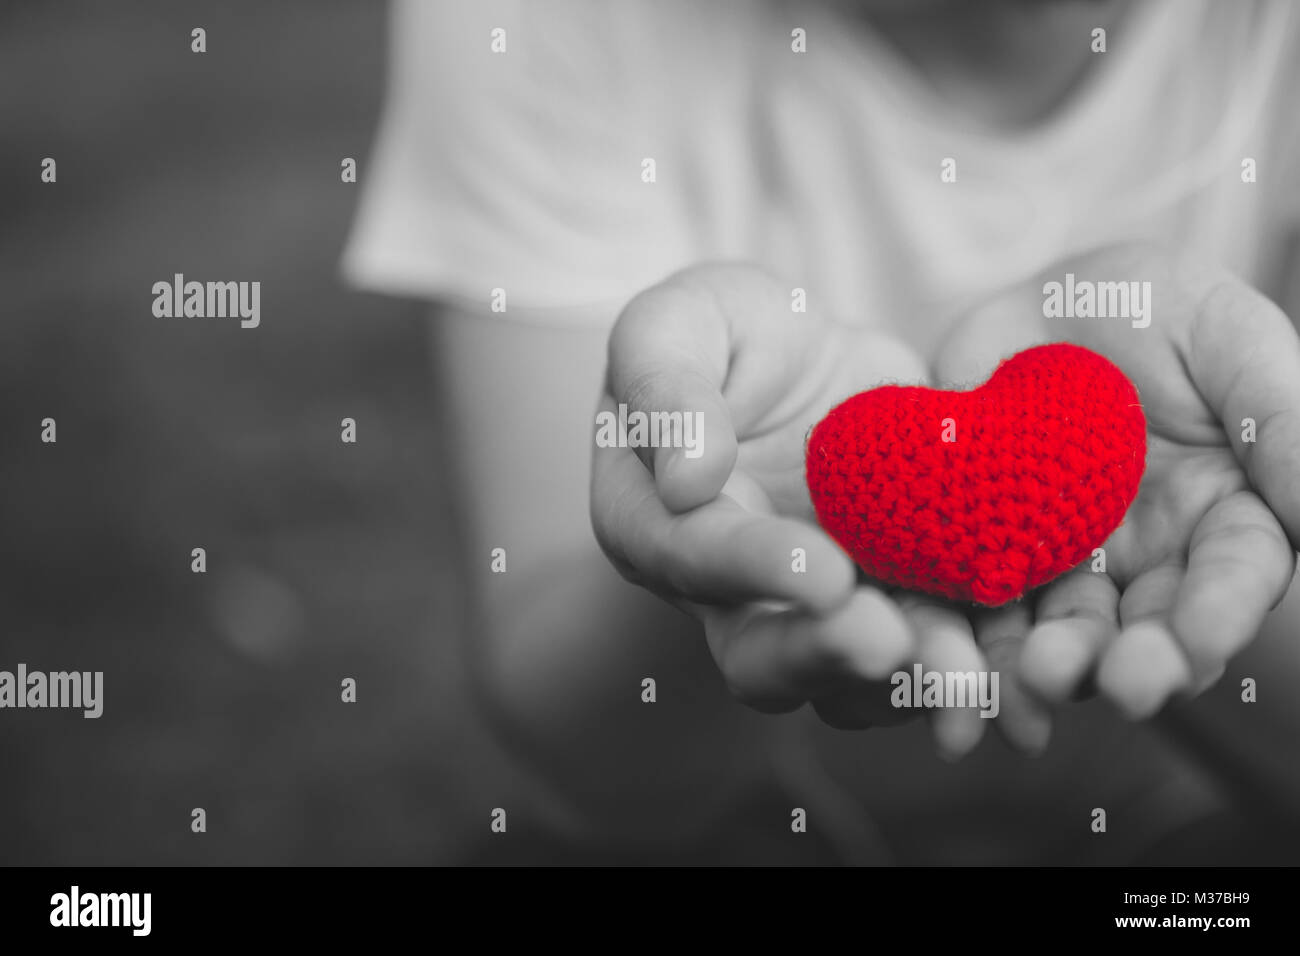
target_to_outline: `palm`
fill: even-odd
[[[788,286],[749,266],[707,263],[675,275],[630,301],[610,336],[607,386],[600,411],[611,412],[620,402],[641,413],[677,409],[699,414],[705,449],[693,458],[676,447],[610,449],[593,455],[591,512],[596,539],[620,571],[702,620],[708,647],[733,693],[762,710],[789,710],[809,701],[823,720],[840,727],[868,726],[901,714],[889,705],[888,675],[908,661],[919,660],[929,669],[960,672],[986,670],[965,617],[933,606],[903,607],[877,589],[859,584],[851,559],[815,525],[803,473],[806,433],[839,401],[886,381],[924,382],[925,365],[909,348],[882,336],[853,332],[809,314],[791,314]],[[940,750],[954,756],[973,748],[987,722],[971,709],[955,708],[930,715]]]
[[[1138,495],[1122,524],[1105,544],[1107,572],[1122,588],[1153,569],[1185,562],[1194,531],[1210,509],[1228,495],[1246,487],[1246,476],[1229,448],[1190,445],[1164,437],[1151,429],[1148,438],[1147,466]]]
[[[775,342],[751,358],[741,387],[723,389],[734,414],[739,447],[736,470],[759,486],[774,512],[812,520],[813,511],[805,477],[805,445],[808,432],[831,408],[848,397],[887,381],[922,382],[926,374],[921,359],[900,343],[882,336],[856,333],[814,319],[789,327],[789,340]],[[744,386],[748,380],[763,382],[767,388],[752,390]]]
[[[1147,248],[1105,251],[1052,270],[1103,279],[1140,278],[1151,280],[1158,311],[1149,328],[1136,328],[1124,319],[1047,320],[1042,317],[1042,282],[1029,283],[976,311],[951,336],[936,368],[941,377],[985,377],[999,359],[1036,343],[1066,339],[1111,358],[1136,384],[1148,422],[1147,467],[1136,498],[1123,523],[1105,544],[1105,576],[1094,561],[1040,589],[1035,596],[1036,620],[1019,661],[1026,684],[1051,701],[1063,699],[1093,682],[1132,716],[1149,716],[1175,691],[1198,690],[1217,678],[1229,658],[1253,638],[1270,606],[1285,592],[1295,560],[1285,532],[1296,536],[1300,502],[1295,490],[1300,350],[1287,318],[1259,294],[1226,276],[1187,271],[1178,262]],[[1259,423],[1258,445],[1247,445],[1239,430],[1250,417]]]

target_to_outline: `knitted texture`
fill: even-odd
[[[819,523],[871,577],[888,584],[988,606],[1004,605],[1081,563],[1118,527],[1136,495],[1146,462],[1146,422],[1135,387],[1113,363],[1089,350],[1067,343],[1030,348],[1003,362],[984,385],[967,392],[890,385],[863,392],[835,407],[813,430],[808,442],[806,478]]]

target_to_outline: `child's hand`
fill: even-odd
[[[1056,703],[1095,687],[1133,719],[1151,716],[1176,692],[1198,693],[1220,677],[1229,659],[1255,637],[1267,612],[1285,593],[1295,566],[1295,545],[1300,542],[1300,342],[1288,318],[1264,296],[1226,273],[1194,269],[1150,247],[1122,247],[1075,260],[986,305],[956,327],[936,363],[936,377],[946,383],[981,381],[1001,358],[1038,342],[1069,340],[1107,356],[1126,372],[1139,389],[1150,432],[1147,469],[1137,498],[1122,525],[1105,544],[1105,573],[1092,572],[1090,562],[1036,592],[1035,623],[1020,649],[1003,648],[1010,659],[1018,653],[1021,682],[1002,680],[1003,712],[1040,707],[1024,689]],[[1142,329],[1126,318],[1044,318],[1043,282],[1062,282],[1069,271],[1082,281],[1151,281],[1151,322]],[[1244,419],[1254,421],[1254,442],[1243,441]]]
[[[987,669],[966,616],[931,601],[907,599],[905,608],[878,588],[861,585],[851,559],[815,524],[804,473],[805,435],[836,402],[884,381],[924,382],[924,363],[906,347],[885,336],[856,332],[791,308],[791,290],[755,268],[715,264],[685,271],[640,295],[626,307],[611,336],[604,411],[700,413],[703,445],[695,458],[684,448],[594,448],[592,522],[602,548],[625,577],[665,597],[702,620],[712,655],[734,695],[761,711],[788,711],[810,700],[823,720],[838,727],[858,727],[898,722],[915,712],[893,710],[888,703],[890,673],[917,660],[928,669],[962,671]],[[941,752],[955,757],[975,746],[985,723],[974,709],[934,711],[934,729]]]

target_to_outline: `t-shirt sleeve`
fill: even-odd
[[[486,309],[497,288],[506,291],[509,312],[519,307],[556,324],[571,324],[608,311],[583,307],[620,304],[684,263],[690,237],[672,190],[643,179],[643,161],[672,151],[662,110],[647,93],[654,90],[657,65],[646,47],[652,40],[642,5],[580,0],[439,0],[397,0],[391,10],[388,91],[371,158],[357,172],[363,194],[342,259],[344,279],[363,289],[424,298],[464,300]]]

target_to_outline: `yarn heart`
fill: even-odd
[[[806,478],[819,523],[871,577],[891,585],[988,606],[1007,604],[1082,562],[1118,527],[1137,493],[1146,462],[1146,422],[1136,389],[1120,369],[1102,356],[1075,345],[1060,343],[1030,348],[1003,362],[985,384],[966,392],[891,385],[864,391],[838,405],[812,430],[807,447]]]

